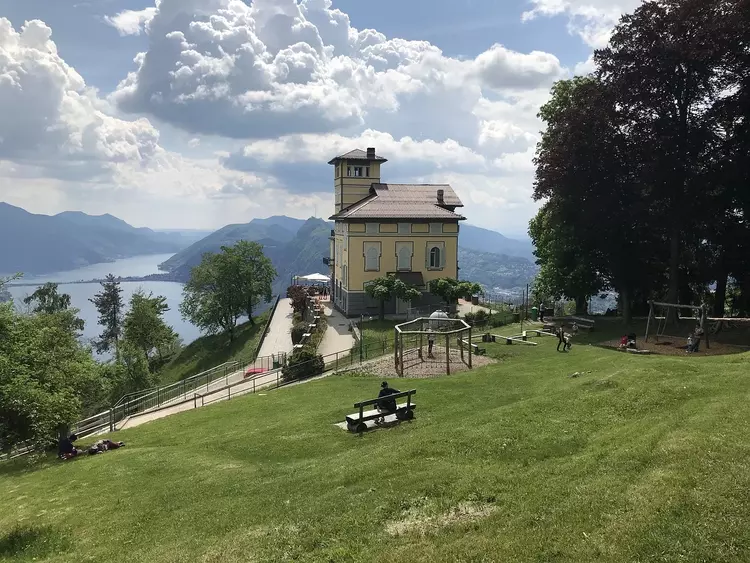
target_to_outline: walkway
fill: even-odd
[[[325,356],[344,350],[349,350],[355,343],[353,333],[349,331],[350,321],[339,312],[332,307],[330,302],[321,302],[327,321],[327,328],[318,349],[318,354]]]
[[[457,308],[457,312],[462,316],[470,312],[475,313],[480,310],[484,310],[486,313],[490,313],[490,309],[486,307],[479,305],[472,305],[471,301],[466,301],[462,299],[459,299]]]
[[[293,325],[293,312],[290,298],[279,299],[279,301],[270,324],[269,329],[257,357],[266,357],[273,354],[284,353],[291,353],[293,347],[291,339],[291,329]]]

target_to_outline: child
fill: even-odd
[[[694,346],[694,338],[692,333],[690,333],[687,340],[687,344],[686,349],[688,353],[689,353],[693,352]]]
[[[572,335],[567,333],[565,333],[564,338],[564,344],[563,351],[568,351],[571,349],[572,345]]]
[[[619,348],[622,349],[620,350],[627,348],[629,343],[628,339],[629,338],[625,335],[621,337]]]

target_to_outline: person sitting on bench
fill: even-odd
[[[59,439],[58,446],[58,456],[62,459],[67,460],[80,455],[83,451],[75,448],[73,444],[77,439],[77,435],[73,433],[68,436],[63,436]]]
[[[378,396],[379,400],[376,406],[378,411],[383,415],[375,422],[385,422],[385,415],[395,413],[397,409],[396,400],[388,397],[399,393],[398,389],[391,388],[386,381],[383,381],[381,385],[381,389]]]

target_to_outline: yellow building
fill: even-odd
[[[331,273],[332,300],[335,306],[347,316],[379,313],[379,304],[364,292],[369,281],[392,274],[423,291],[420,300],[409,303],[395,299],[386,305],[386,313],[406,313],[410,307],[423,307],[441,303],[441,299],[427,292],[430,280],[444,277],[457,278],[459,221],[466,219],[454,210],[463,205],[449,184],[381,184],[381,167],[387,160],[376,155],[374,147],[366,150],[355,150],[332,159],[329,163],[334,166],[335,197],[335,214],[329,218],[335,221],[335,227],[331,234],[330,256],[327,260]]]

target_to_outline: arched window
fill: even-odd
[[[365,269],[368,271],[379,271],[379,265],[380,251],[379,244],[375,243],[369,243],[366,248],[365,255]]]
[[[403,271],[411,271],[412,267],[412,257],[413,251],[410,243],[401,243],[398,248],[397,254],[398,264],[398,270]]]
[[[441,248],[435,246],[430,249],[429,260],[430,268],[441,268]]]

